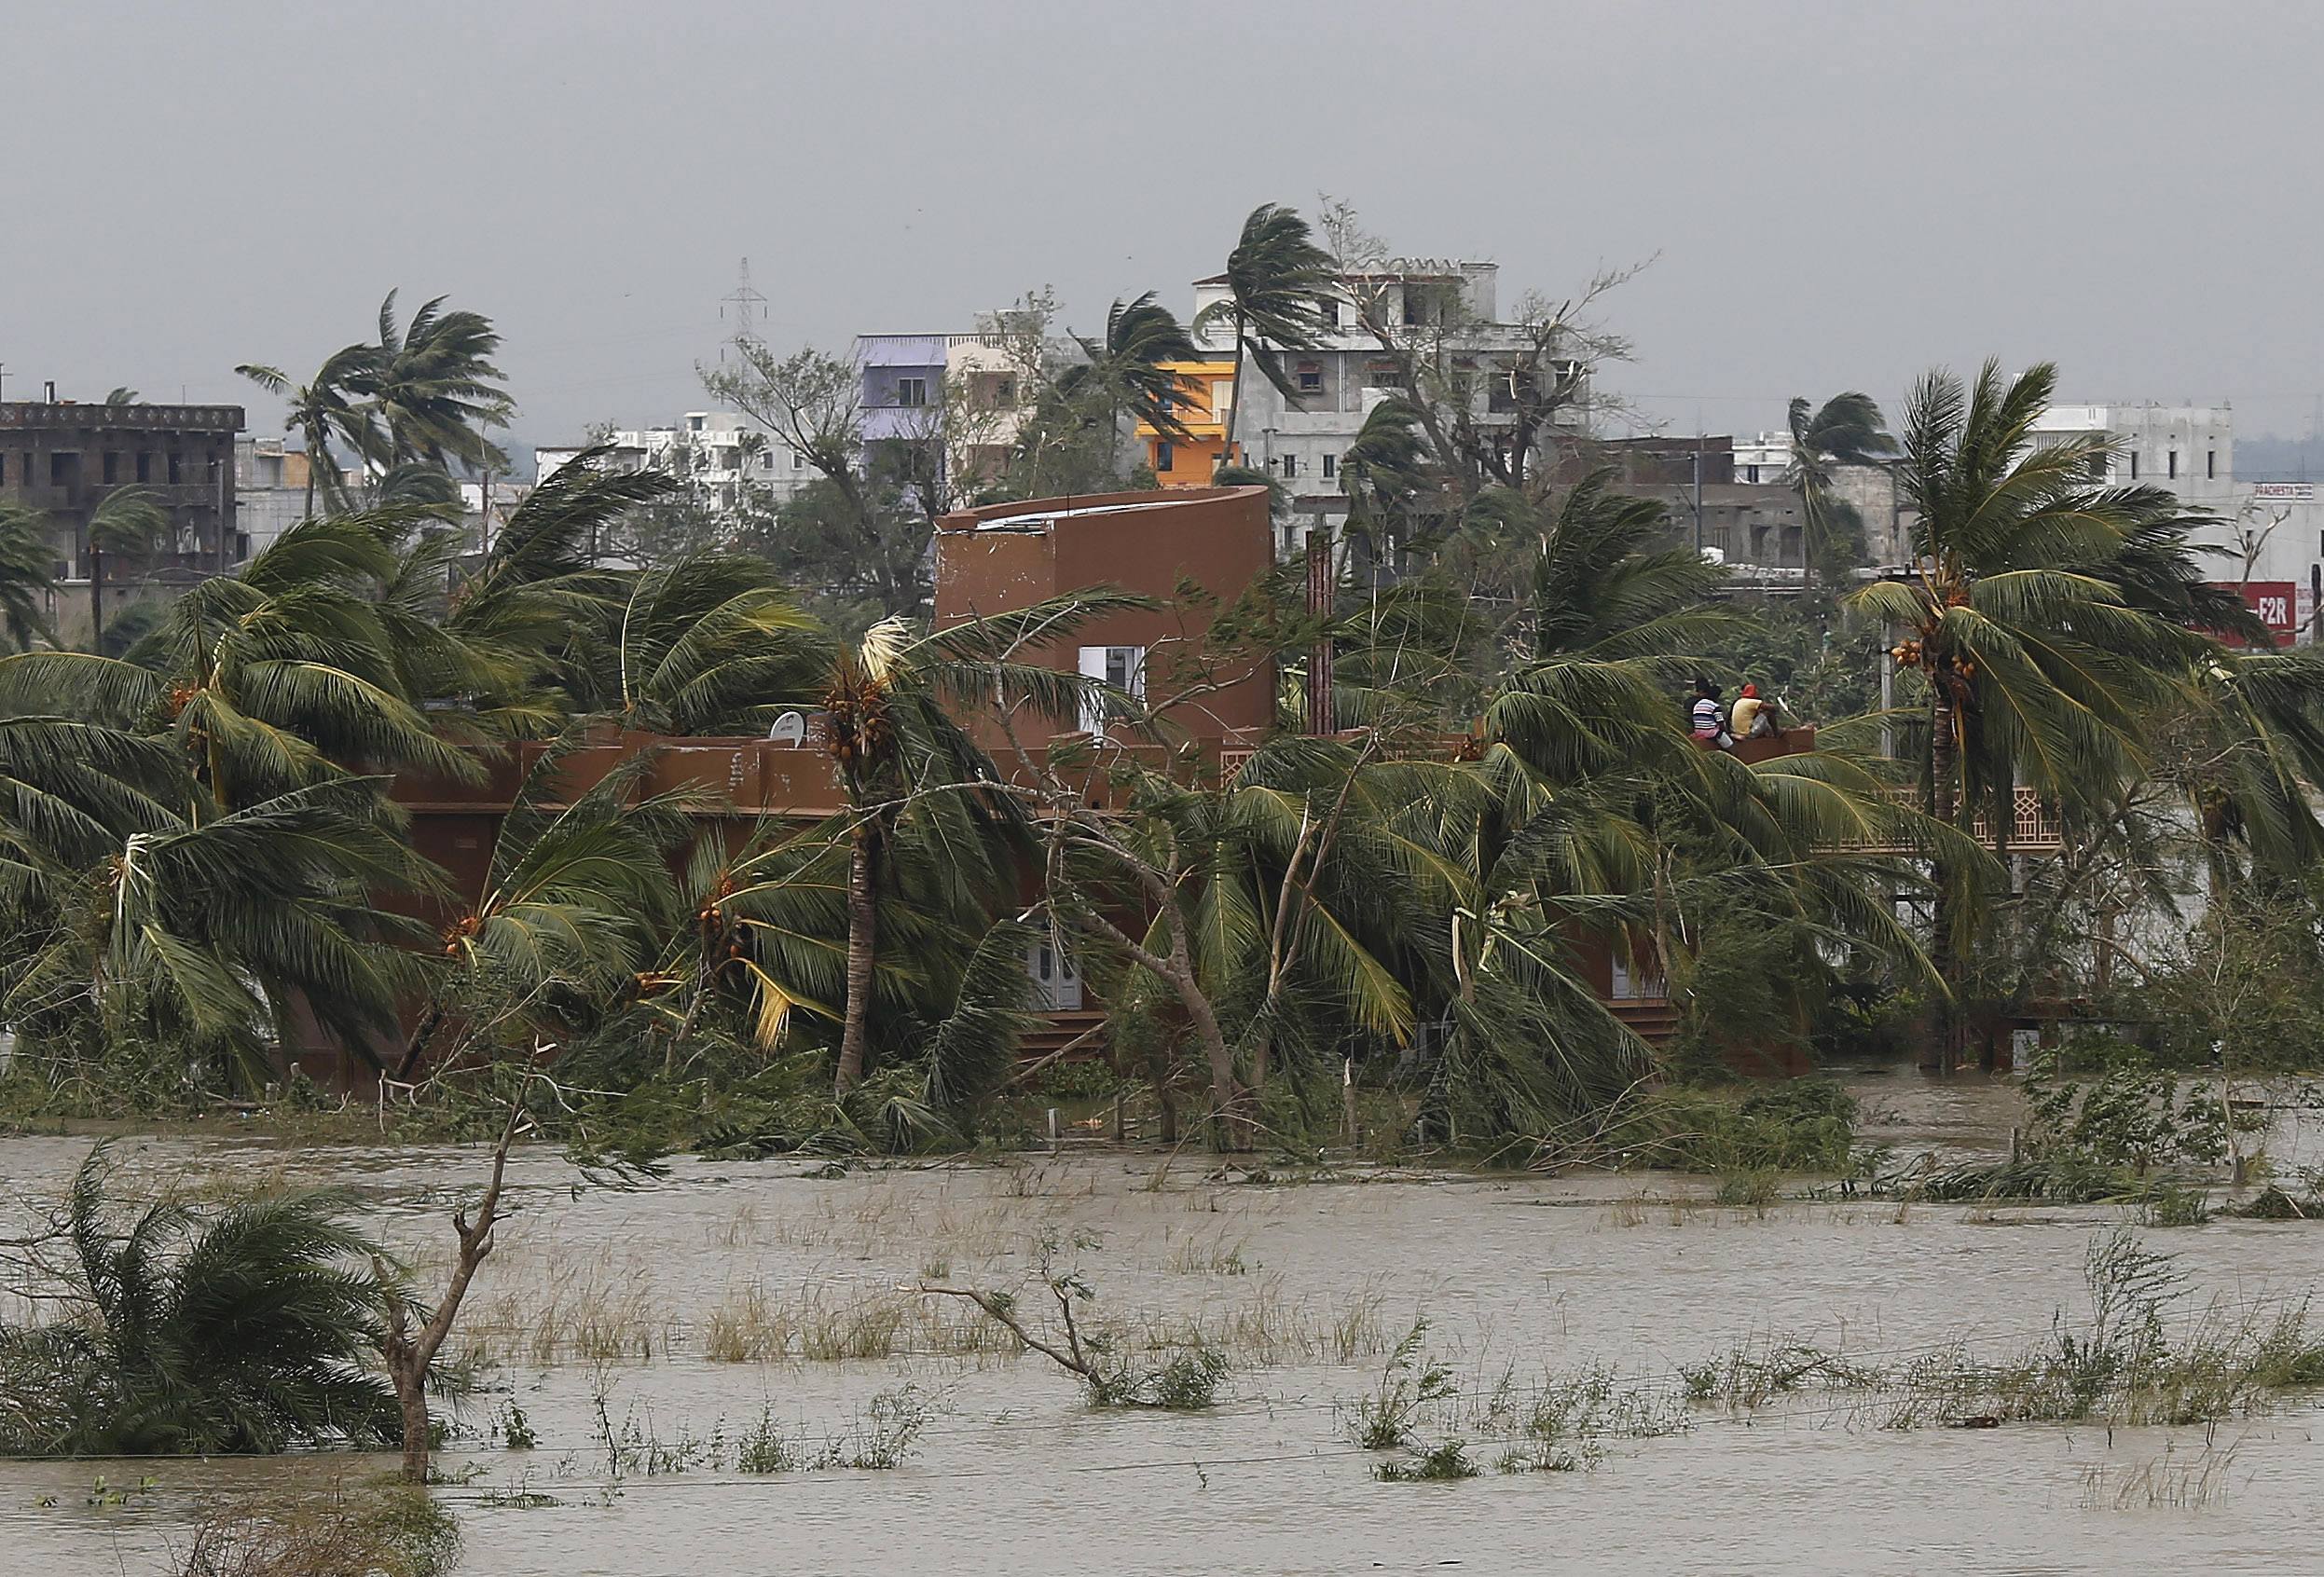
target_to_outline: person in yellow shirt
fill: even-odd
[[[1747,682],[1742,687],[1740,694],[1731,710],[1729,729],[1734,737],[1740,740],[1772,733],[1772,717],[1767,711],[1766,705],[1759,696],[1755,684]]]

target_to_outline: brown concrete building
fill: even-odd
[[[1274,564],[1267,489],[1254,487],[1169,489],[992,505],[943,516],[936,536],[936,622],[939,626],[1027,607],[1051,597],[1106,585],[1166,600],[1163,609],[1110,613],[1025,654],[1029,662],[1099,678],[1138,697],[1185,735],[1212,746],[1257,739],[1274,720],[1272,667],[1247,658],[1211,659],[1203,650],[1215,607],[1230,604]],[[1177,594],[1189,583],[1206,596],[1190,598]]]
[[[148,491],[169,514],[176,541],[165,545],[165,558],[186,569],[229,568],[243,555],[235,537],[235,441],[245,417],[240,405],[89,405],[65,401],[0,403],[0,501],[41,510],[51,520],[59,579],[87,580],[89,522],[106,495],[131,485]]]

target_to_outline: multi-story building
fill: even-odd
[[[2053,405],[2034,423],[2036,444],[2099,435],[2109,442],[2108,451],[2091,462],[2090,481],[2115,487],[2153,485],[2174,492],[2190,513],[2210,516],[2219,523],[2196,530],[2192,540],[2207,554],[2207,577],[2216,583],[2236,586],[2283,644],[2315,639],[2319,593],[2324,593],[2324,502],[2312,483],[2239,482],[2234,474],[2233,407],[2145,403],[2134,405]]]
[[[1234,363],[1228,360],[1165,363],[1162,367],[1176,378],[1176,391],[1172,398],[1172,411],[1184,432],[1169,434],[1142,420],[1135,431],[1146,461],[1160,487],[1173,487],[1211,486],[1213,474],[1225,457],[1224,423],[1232,394]]]
[[[664,470],[681,480],[690,496],[709,507],[732,511],[761,490],[778,502],[805,487],[817,474],[804,457],[782,443],[746,415],[722,411],[688,412],[678,425],[607,432],[599,442],[612,451],[607,463],[618,471]],[[592,446],[570,445],[535,447],[535,483],[545,480]]]
[[[1253,366],[1243,369],[1233,438],[1243,462],[1278,476],[1291,494],[1291,521],[1279,528],[1278,553],[1287,553],[1314,527],[1337,527],[1349,507],[1338,480],[1338,463],[1373,409],[1383,400],[1406,392],[1411,360],[1418,355],[1458,373],[1466,391],[1469,421],[1488,439],[1539,447],[1547,432],[1517,433],[1523,416],[1520,387],[1578,389],[1583,370],[1553,351],[1532,326],[1498,321],[1496,263],[1401,258],[1339,280],[1314,348],[1278,353],[1292,393],[1287,397]],[[1223,310],[1204,323],[1195,341],[1214,357],[1233,351],[1231,319]],[[1224,275],[1194,281],[1194,317],[1231,298]],[[1577,432],[1586,399],[1568,398],[1548,420],[1560,432]]]
[[[914,475],[943,464],[945,386],[953,336],[942,334],[858,336],[854,350],[861,380],[859,428],[868,464],[893,469],[893,475]]]
[[[171,536],[162,555],[189,569],[229,569],[247,555],[247,544],[235,536],[236,441],[245,416],[241,406],[85,404],[55,400],[0,403],[0,499],[43,512],[48,519],[59,579],[81,579],[89,574],[88,525],[105,498],[121,487],[138,487],[165,510]]]
[[[228,571],[249,555],[251,542],[237,527],[236,443],[245,414],[241,406],[216,405],[83,404],[51,397],[40,402],[0,402],[0,501],[30,508],[47,516],[55,585],[47,597],[43,613],[56,638],[70,647],[85,647],[99,619],[108,627],[132,604],[166,596],[206,575]],[[152,550],[127,560],[90,553],[89,526],[108,496],[135,487],[162,510],[166,524]]]
[[[997,331],[945,336],[945,386],[942,393],[944,408],[941,414],[945,462],[960,480],[993,477],[1006,466],[1011,450],[1033,409],[1033,392],[1044,369],[1039,363],[1048,349],[1039,341]]]
[[[254,556],[307,516],[310,473],[309,459],[304,450],[288,447],[281,438],[238,437],[235,447],[236,526]]]

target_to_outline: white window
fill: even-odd
[[[1281,459],[1281,473],[1286,480],[1297,476],[1297,456],[1286,453]]]
[[[1327,480],[1334,478],[1336,474],[1336,456],[1327,453],[1321,457],[1321,475]]]
[[[901,377],[897,380],[895,405],[903,407],[924,407],[928,402],[928,387],[926,377]]]
[[[1146,694],[1145,673],[1146,648],[1139,646],[1085,646],[1079,648],[1079,672],[1134,699],[1143,700]],[[1081,722],[1083,730],[1093,734],[1103,732],[1106,708],[1102,698],[1093,696],[1084,702]]]

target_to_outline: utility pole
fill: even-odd
[[[1695,545],[1698,560],[1701,558],[1705,545],[1702,489],[1703,435],[1698,432],[1696,448],[1691,458],[1693,462],[1693,508],[1695,522]]]

